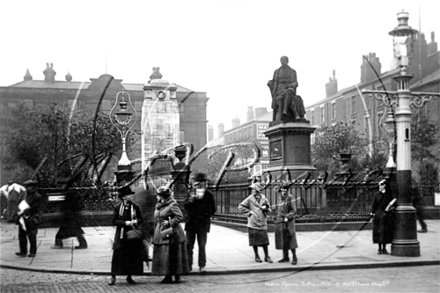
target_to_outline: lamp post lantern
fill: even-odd
[[[417,239],[417,227],[415,210],[412,204],[411,193],[410,194],[412,177],[411,162],[411,122],[412,112],[411,107],[421,107],[426,101],[430,101],[434,97],[440,97],[439,93],[431,93],[411,92],[409,88],[409,81],[414,77],[407,72],[410,60],[414,54],[414,41],[417,34],[417,30],[411,28],[408,24],[409,14],[403,11],[397,14],[398,22],[398,26],[389,33],[393,38],[393,43],[394,55],[398,63],[400,70],[399,74],[393,78],[398,84],[397,92],[363,90],[363,93],[382,101],[384,105],[394,111],[394,116],[389,114],[386,123],[389,132],[389,127],[391,123],[395,124],[395,136],[390,145],[390,155],[387,167],[393,168],[394,163],[393,154],[394,138],[397,148],[397,156],[396,186],[398,207],[396,209],[396,217],[397,225],[395,237],[392,243],[391,254],[395,256],[406,256],[415,257],[420,256],[420,245]]]
[[[388,160],[386,164],[386,169],[388,169],[389,173],[391,173],[395,171],[396,167],[395,160],[394,161],[395,140],[395,123],[396,123],[393,112],[389,111],[386,119],[384,122],[384,128],[388,135],[389,145],[389,153]]]
[[[115,103],[112,108],[109,114],[110,121],[113,126],[117,129],[121,136],[122,144],[122,152],[121,157],[118,163],[116,175],[118,184],[124,181],[129,181],[133,174],[132,169],[131,163],[127,155],[126,146],[127,135],[136,123],[137,119],[137,113],[131,102],[131,99],[129,93],[124,91],[121,91],[116,94],[116,98]]]

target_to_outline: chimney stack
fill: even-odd
[[[247,115],[247,121],[249,121],[255,118],[254,115],[254,111],[252,106],[248,106]]]
[[[53,63],[46,63],[46,68],[43,72],[45,76],[45,82],[53,82],[55,81],[55,77],[56,73],[54,69],[53,68]]]
[[[218,126],[218,138],[222,137],[224,133],[224,124],[222,123],[221,122]]]

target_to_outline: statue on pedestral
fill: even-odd
[[[304,121],[305,110],[302,98],[296,94],[296,89],[298,86],[296,71],[288,65],[289,60],[287,56],[282,56],[280,60],[282,65],[274,73],[273,79],[268,82],[268,85],[271,91],[272,98],[273,120],[275,122],[289,122]]]

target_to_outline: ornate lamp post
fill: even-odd
[[[389,111],[386,119],[384,122],[384,127],[388,135],[389,145],[389,156],[388,160],[386,164],[386,168],[389,172],[390,174],[394,172],[396,168],[396,165],[394,159],[395,132],[396,122],[394,117],[394,113],[390,111]]]
[[[118,163],[116,175],[118,185],[125,181],[129,181],[133,175],[131,163],[127,155],[126,148],[126,142],[127,136],[130,131],[136,123],[137,119],[137,113],[131,102],[131,99],[129,93],[124,91],[121,91],[116,94],[116,101],[109,114],[110,121],[114,127],[118,130],[121,136],[122,144],[122,154],[120,159]]]
[[[414,54],[414,45],[415,35],[419,32],[408,25],[409,14],[403,11],[397,14],[398,22],[398,26],[388,34],[393,35],[394,51],[394,55],[398,62],[400,69],[400,73],[394,78],[398,84],[397,92],[374,91],[364,90],[363,92],[383,102],[385,106],[395,109],[397,156],[397,170],[396,175],[398,208],[396,209],[397,227],[395,238],[392,243],[392,247],[391,254],[395,256],[420,256],[420,247],[417,237],[417,227],[415,210],[412,204],[410,189],[411,189],[411,120],[412,112],[411,107],[420,107],[427,101],[440,94],[434,93],[421,93],[411,92],[409,88],[409,82],[413,76],[407,73],[409,61]],[[393,123],[391,119],[395,118],[389,116],[386,123]],[[388,160],[387,166],[392,166],[393,161]],[[393,153],[391,149],[390,153],[391,157]]]

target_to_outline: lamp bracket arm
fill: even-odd
[[[398,106],[398,97],[397,92],[380,91],[368,90],[363,90],[362,93],[368,97],[372,97],[375,99],[383,102],[385,106],[389,107]]]
[[[415,107],[419,108],[423,106],[425,103],[430,101],[434,98],[438,98],[440,97],[440,93],[436,93],[420,92],[412,92],[411,95],[414,98],[412,98],[410,103],[410,107]]]

